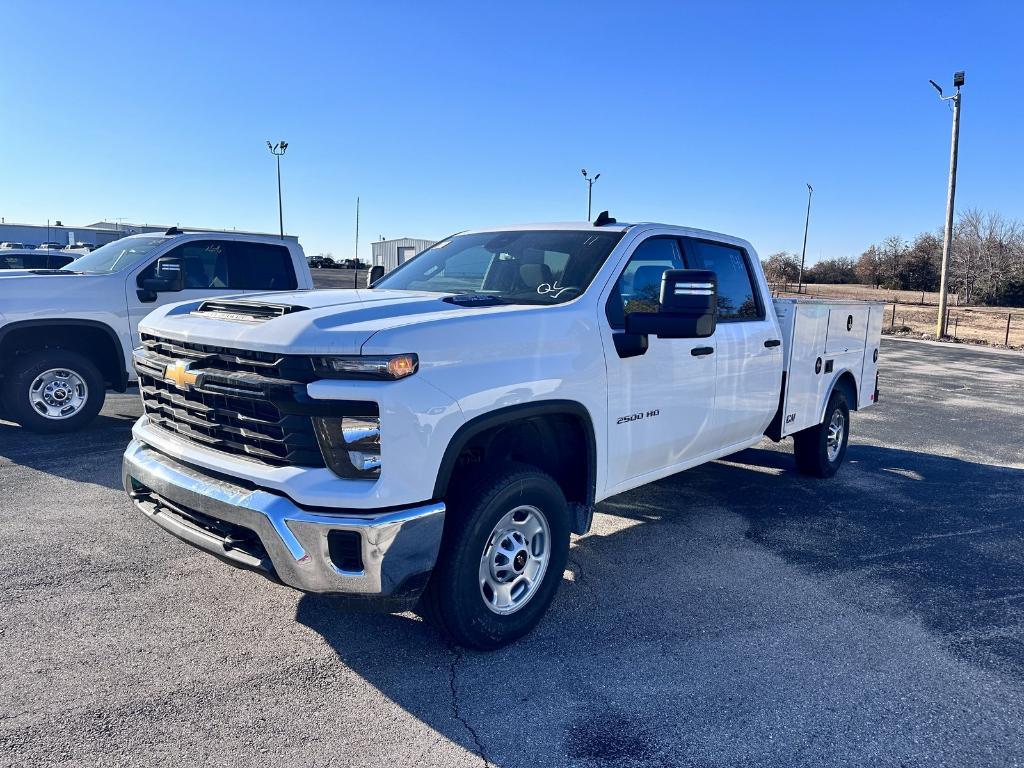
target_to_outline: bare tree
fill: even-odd
[[[882,255],[877,246],[871,245],[857,260],[854,268],[857,281],[862,284],[871,285],[876,288],[880,285],[883,275],[883,264]]]
[[[797,255],[783,251],[773,254],[761,262],[768,281],[773,284],[787,285],[798,281],[800,264]]]

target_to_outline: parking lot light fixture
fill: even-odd
[[[592,197],[592,185],[600,178],[601,174],[599,173],[592,177],[588,177],[587,169],[581,169],[581,173],[588,184],[588,204],[587,221],[591,221]]]
[[[278,191],[279,213],[279,222],[280,236],[282,240],[284,236],[283,231],[283,213],[281,184],[280,159],[288,147],[288,143],[282,139],[276,144],[272,144],[268,139],[267,146],[270,152],[275,155],[277,163],[277,179]]]

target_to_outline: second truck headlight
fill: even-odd
[[[381,468],[380,439],[380,417],[361,416],[357,417],[341,416],[343,417],[319,417],[315,418],[316,434],[326,463],[339,476],[357,478],[377,477]]]

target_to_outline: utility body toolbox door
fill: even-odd
[[[866,333],[862,370],[858,395],[858,408],[864,408],[875,404],[876,388],[882,324],[885,306],[881,304],[874,304],[869,307],[869,315]]]
[[[828,329],[825,350],[826,355],[835,355],[853,351],[864,350],[870,305],[854,306],[845,305],[829,308]]]
[[[829,305],[817,303],[806,303],[789,300],[778,300],[775,307],[783,331],[784,361],[786,375],[782,403],[781,436],[787,436],[820,422],[820,404],[824,396],[823,390],[831,377],[825,374],[824,358],[829,325]]]

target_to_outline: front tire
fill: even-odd
[[[39,433],[58,433],[76,431],[92,421],[102,407],[105,397],[105,383],[102,375],[92,361],[77,352],[57,348],[37,351],[13,358],[2,384],[2,396],[7,416],[27,430]]]
[[[849,438],[849,409],[844,394],[838,390],[831,394],[822,424],[797,432],[794,436],[794,452],[798,471],[806,475],[821,478],[829,478],[835,475],[844,460]]]
[[[562,579],[568,555],[570,530],[568,505],[558,484],[548,475],[528,465],[508,463],[484,479],[468,492],[457,493],[450,503],[439,557],[421,601],[422,613],[456,644],[482,650],[496,649],[525,636],[541,621]]]

